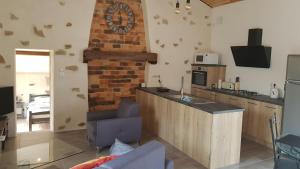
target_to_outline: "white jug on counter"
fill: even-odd
[[[270,93],[270,97],[273,99],[278,99],[279,97],[279,92],[278,88],[277,88],[275,83],[272,83]]]

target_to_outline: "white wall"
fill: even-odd
[[[191,8],[192,15],[188,14],[184,7],[185,3],[181,0],[181,14],[175,14],[175,5],[176,1],[162,0],[143,0],[144,15],[148,44],[148,50],[159,54],[159,60],[157,65],[150,65],[147,69],[147,77],[146,75],[147,86],[157,86],[158,78],[155,76],[160,74],[163,86],[176,90],[180,90],[181,82],[181,76],[185,76],[185,91],[189,93],[191,84],[191,74],[185,72],[191,70],[191,64],[193,61],[193,54],[197,51],[207,51],[210,47],[210,22],[211,8],[199,1],[200,0],[192,1],[192,10]],[[163,19],[167,20],[169,24],[163,24]],[[176,47],[172,46],[175,42],[179,45]],[[183,63],[185,60],[189,60],[188,64]],[[159,16],[159,19],[155,19],[154,16]],[[189,24],[192,20],[195,24]],[[182,18],[186,16],[186,21]],[[159,45],[155,42],[159,40]],[[159,47],[164,44],[164,48]],[[197,44],[201,41],[202,45]],[[180,38],[182,38],[182,42],[180,42]],[[167,66],[166,62],[170,63]],[[195,49],[196,46],[199,49]]]
[[[300,12],[299,8],[300,4],[300,0],[288,0],[288,2],[283,0],[247,0],[216,8],[213,9],[213,20],[211,46],[213,51],[220,53],[222,56],[222,63],[227,65],[226,79],[229,80],[229,78],[233,79],[237,76],[240,76],[241,80],[241,88],[260,92],[268,95],[271,82],[276,82],[283,91],[286,69],[286,62],[288,54],[300,54],[300,24],[299,20]],[[248,37],[248,28],[263,28],[263,45],[270,46],[272,47],[272,54],[271,69],[266,69],[250,68],[236,67],[230,50],[230,46],[237,45],[246,45]],[[221,17],[223,18],[223,24]]]
[[[0,86],[15,85],[15,78],[14,74],[15,68],[15,61],[14,57],[16,48],[47,49],[53,50],[64,49],[65,44],[71,44],[72,48],[67,50],[67,55],[57,55],[53,57],[54,63],[54,112],[54,129],[56,130],[61,126],[66,126],[61,130],[73,130],[83,128],[77,125],[85,121],[85,116],[88,109],[88,103],[87,99],[83,99],[76,97],[77,93],[72,92],[71,88],[80,88],[82,94],[87,97],[87,65],[82,63],[82,53],[88,46],[89,35],[92,17],[95,5],[95,0],[62,0],[66,3],[62,7],[57,0],[6,0],[0,0],[1,7],[0,14],[0,21],[3,25],[2,30],[0,27],[0,54],[4,56],[7,63],[4,65],[0,63]],[[80,68],[76,72],[65,70],[64,76],[59,76],[59,70],[71,65],[76,65]],[[46,38],[37,37],[32,30],[34,25],[43,30]],[[10,115],[10,133],[13,133],[14,121],[13,119],[14,115]],[[14,31],[14,35],[10,36],[4,36],[4,30]],[[30,41],[30,47],[23,47],[20,42],[21,41]],[[15,15],[20,19],[16,20],[10,20],[10,12]],[[53,25],[53,29],[46,29],[42,27],[49,24]],[[66,27],[66,22],[71,22],[73,27]],[[67,124],[65,119],[71,117],[71,122]],[[76,56],[69,56],[69,53],[74,53]],[[7,68],[7,65],[11,65],[11,68]]]

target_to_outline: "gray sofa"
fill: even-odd
[[[114,143],[116,138],[125,143],[139,142],[141,137],[142,125],[142,121],[139,112],[139,107],[137,103],[133,101],[129,100],[122,100],[118,110],[114,110],[95,112],[87,112],[87,123],[88,139],[90,144],[94,145],[99,148],[110,146]]]
[[[174,165],[172,161],[166,159],[165,150],[165,146],[160,143],[157,141],[152,141],[147,143],[120,157],[109,162],[108,162],[101,166],[94,169],[174,169]]]

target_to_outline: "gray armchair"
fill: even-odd
[[[118,110],[114,110],[95,112],[87,112],[87,123],[88,139],[90,143],[100,148],[112,145],[115,141],[116,138],[125,143],[138,142],[140,141],[142,128],[142,122],[141,118],[139,114],[139,108],[138,104],[132,101],[128,100],[122,100]]]

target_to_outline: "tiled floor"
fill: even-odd
[[[8,140],[6,147],[5,152],[0,153],[0,169],[12,169],[16,168],[16,153],[9,153],[10,156],[3,157],[4,153],[11,152],[15,152],[17,148],[19,148],[27,146],[41,143],[46,142],[52,139],[59,139],[69,144],[84,150],[84,152],[61,160],[56,161],[38,168],[43,169],[66,169],[77,164],[93,159],[99,156],[99,153],[98,156],[95,149],[89,146],[86,140],[86,133],[83,129],[82,131],[78,131],[62,133],[54,134],[47,132],[38,132],[27,134],[21,134],[16,138]],[[273,169],[272,153],[270,149],[268,149],[249,141],[243,140],[241,156],[241,163],[237,166],[232,166],[225,169]],[[198,163],[187,156],[170,145],[159,139],[157,139],[166,145],[167,153],[167,158],[174,160],[175,165],[175,169],[206,169]],[[144,136],[143,143],[155,138],[150,136]],[[106,154],[108,150],[104,150],[101,154]]]

